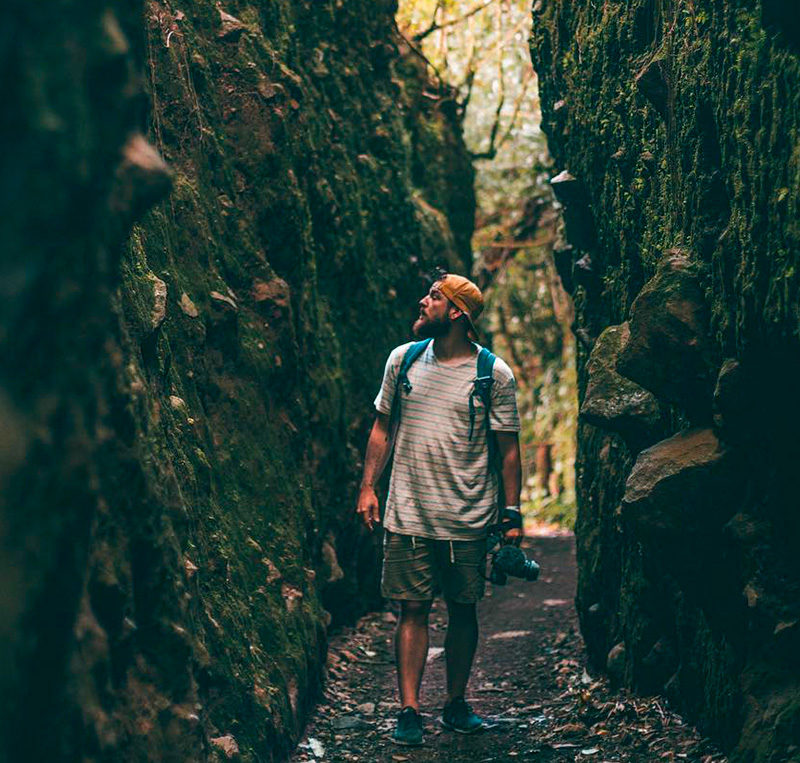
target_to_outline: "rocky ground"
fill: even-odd
[[[662,699],[637,697],[611,688],[606,679],[589,674],[573,605],[576,577],[573,537],[552,536],[527,538],[523,548],[542,565],[541,579],[534,583],[513,580],[505,587],[491,587],[480,607],[481,640],[468,698],[477,712],[489,720],[485,732],[469,737],[459,736],[439,726],[444,680],[443,643],[447,618],[443,604],[437,601],[431,617],[432,640],[422,692],[425,745],[417,749],[397,747],[389,738],[398,709],[392,651],[392,634],[396,618],[392,608],[366,616],[331,641],[325,694],[291,760],[297,763],[316,761],[512,761],[689,761],[699,763],[723,763],[725,758],[714,745],[667,708]]]

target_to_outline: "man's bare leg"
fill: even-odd
[[[419,691],[428,653],[428,617],[432,603],[431,601],[404,601],[400,602],[401,612],[395,634],[395,652],[401,708],[412,707],[418,711],[419,707]]]
[[[464,697],[478,641],[478,624],[475,604],[464,604],[447,601],[448,624],[445,642],[445,649],[447,684],[447,703],[449,704],[454,698]]]

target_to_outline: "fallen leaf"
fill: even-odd
[[[228,296],[224,295],[217,291],[211,291],[210,294],[211,298],[219,302],[222,302],[228,305],[234,309],[238,310],[238,306],[235,301],[235,300]]]
[[[444,651],[444,647],[430,647],[428,653],[427,657],[426,662],[430,662],[435,659],[441,656]]]
[[[308,745],[312,753],[316,758],[320,758],[324,757],[325,753],[325,749],[321,742],[314,738],[309,738]]]
[[[569,735],[581,735],[586,733],[586,727],[581,724],[575,723],[568,723],[554,729],[553,733]]]
[[[513,639],[531,635],[533,631],[521,630],[517,630],[513,631],[505,631],[493,634],[489,638],[489,640],[506,639]]]

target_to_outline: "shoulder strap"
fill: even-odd
[[[477,360],[477,371],[469,401],[469,412],[470,418],[469,439],[471,440],[474,429],[475,410],[474,397],[479,397],[484,404],[487,433],[487,439],[490,440],[489,433],[489,416],[491,404],[491,393],[493,382],[493,366],[497,357],[487,349],[482,347],[479,352]]]
[[[398,372],[395,384],[395,388],[390,415],[390,432],[393,440],[395,430],[399,422],[399,418],[402,392],[411,393],[412,387],[408,379],[408,372],[411,366],[421,355],[425,351],[432,340],[431,338],[412,343],[404,353]]]
[[[401,385],[406,393],[410,392],[412,388],[408,380],[407,374],[410,367],[420,356],[426,350],[432,339],[428,338],[411,344],[406,351],[401,362],[396,382],[396,392],[399,390]]]
[[[488,454],[488,463],[489,473],[496,473],[498,489],[498,502],[502,501],[503,483],[502,474],[497,463],[497,442],[490,429],[491,394],[494,381],[493,372],[496,356],[491,351],[482,347],[479,352],[477,363],[477,373],[472,394],[480,397],[484,405],[485,423]],[[474,407],[471,395],[470,400],[470,439],[472,434],[474,423]]]
[[[486,348],[482,347],[478,355],[477,364],[477,378],[492,378],[493,372],[493,368],[496,358],[494,354]]]

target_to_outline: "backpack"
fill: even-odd
[[[477,357],[477,368],[476,377],[473,381],[473,388],[469,398],[469,414],[470,418],[469,439],[473,436],[476,411],[474,401],[477,396],[484,404],[490,471],[494,463],[496,446],[494,440],[490,435],[490,422],[491,394],[493,382],[493,367],[497,356],[482,346]],[[431,338],[412,343],[406,351],[401,362],[396,381],[395,390],[390,417],[390,432],[394,432],[399,423],[402,393],[408,394],[412,391],[412,386],[408,378],[408,372],[411,366],[422,354],[433,340]]]

